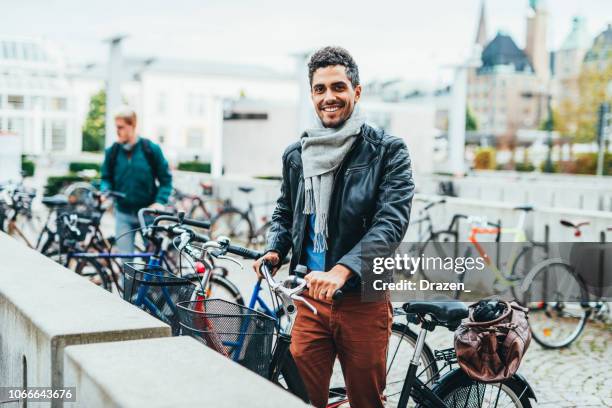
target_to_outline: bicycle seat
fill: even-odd
[[[68,204],[68,198],[65,196],[61,194],[56,195],[44,197],[42,199],[42,203],[47,206],[50,207],[63,206]]]
[[[252,187],[238,187],[239,191],[246,193],[249,193],[255,189]]]
[[[410,313],[422,315],[425,314],[429,314],[439,321],[443,323],[451,322],[460,320],[468,316],[468,308],[463,302],[451,301],[417,301],[404,304],[403,308],[406,313]]]
[[[517,210],[529,212],[534,210],[534,207],[530,205],[524,205],[522,206],[518,206],[513,208],[513,210]]]

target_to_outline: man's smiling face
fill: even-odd
[[[349,118],[353,111],[355,105],[360,97],[361,89],[361,85],[353,87],[346,73],[346,67],[342,65],[334,65],[317,69],[312,75],[311,96],[317,114],[324,126],[330,128],[340,127]]]

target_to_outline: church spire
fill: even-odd
[[[485,0],[482,0],[481,6],[480,15],[475,42],[477,45],[478,43],[483,49],[488,42],[487,37],[486,16],[485,7]]]

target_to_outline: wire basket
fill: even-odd
[[[256,373],[267,378],[272,354],[272,347],[275,330],[275,319],[250,308],[220,299],[207,299],[197,301],[181,302],[177,305],[183,334],[189,335],[201,341],[209,347]]]
[[[173,335],[178,335],[180,331],[180,324],[176,304],[180,302],[191,300],[195,298],[195,294],[199,287],[191,281],[177,276],[159,266],[151,266],[140,263],[125,262],[123,266],[124,278],[124,299],[146,311],[150,314],[171,326]]]

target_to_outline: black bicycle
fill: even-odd
[[[304,401],[309,402],[306,390],[290,350],[293,323],[297,315],[296,301],[300,301],[313,308],[300,294],[306,289],[306,282],[296,275],[279,282],[272,277],[269,264],[263,263],[261,273],[285,311],[287,322],[279,331],[272,318],[254,310],[230,303],[213,299],[178,303],[177,307],[183,332],[197,338],[210,347],[285,388]],[[402,306],[409,319],[416,319],[421,328],[416,341],[416,345],[402,385],[398,407],[405,408],[410,397],[421,407],[503,407],[510,406],[526,408],[531,406],[530,399],[535,399],[535,394],[525,379],[517,374],[502,383],[486,384],[474,381],[458,368],[451,368],[457,362],[452,349],[438,351],[435,359],[445,361],[443,369],[449,365],[449,371],[437,380],[433,379],[423,380],[418,370],[426,346],[425,341],[426,333],[441,325],[455,331],[463,317],[467,317],[467,306],[458,302],[413,302]],[[192,239],[203,242],[202,249],[217,255],[231,253],[249,259],[258,259],[261,254],[246,248],[231,245],[228,239],[211,241],[194,233]],[[337,407],[347,401],[346,390],[335,388],[331,390],[327,407]],[[337,291],[333,297],[342,297],[341,291]]]

